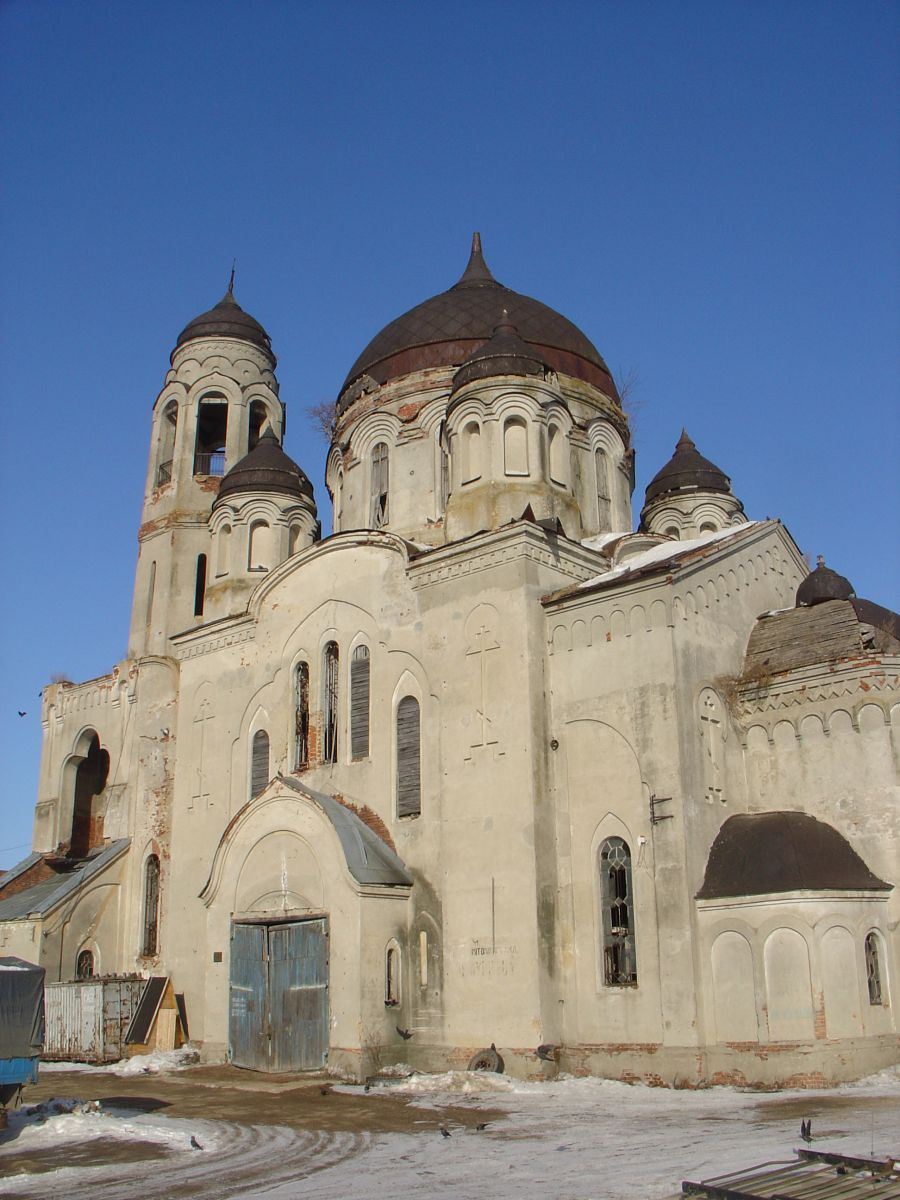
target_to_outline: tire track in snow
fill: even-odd
[[[62,1166],[58,1171],[33,1175],[20,1175],[2,1181],[0,1196],[18,1197],[24,1200],[45,1200],[49,1194],[65,1195],[66,1200],[170,1200],[174,1196],[205,1200],[224,1200],[246,1194],[260,1195],[282,1184],[298,1180],[352,1158],[368,1148],[373,1137],[366,1133],[309,1131],[277,1126],[250,1126],[224,1122],[192,1121],[171,1121],[171,1125],[183,1133],[184,1151],[177,1147],[171,1157],[91,1168]],[[206,1147],[201,1151],[189,1148],[192,1134]],[[64,1163],[65,1145],[59,1147],[60,1160]]]

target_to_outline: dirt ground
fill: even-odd
[[[45,1072],[37,1083],[25,1087],[20,1104],[27,1109],[55,1098],[72,1097],[84,1102],[98,1101],[101,1109],[159,1114],[174,1118],[219,1121],[236,1125],[277,1126],[325,1134],[433,1133],[448,1123],[467,1128],[503,1115],[498,1111],[450,1107],[435,1111],[416,1107],[405,1097],[390,1095],[390,1082],[372,1084],[379,1092],[376,1100],[361,1087],[351,1093],[334,1091],[331,1079],[305,1074],[276,1076],[221,1065],[193,1067],[185,1071],[122,1077],[98,1072],[64,1071]],[[68,1166],[100,1166],[168,1158],[169,1150],[149,1142],[116,1140],[66,1146]],[[25,1172],[34,1176],[59,1167],[58,1152],[17,1151],[12,1130],[0,1133],[0,1178]]]

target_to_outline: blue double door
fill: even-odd
[[[325,918],[275,923],[232,922],[231,936],[229,1015],[229,1058],[234,1065],[259,1071],[288,1072],[319,1069],[324,1065],[328,1047],[327,985],[328,979],[328,938]]]

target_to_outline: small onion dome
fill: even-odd
[[[229,289],[216,306],[196,317],[186,325],[177,338],[176,348],[191,340],[200,338],[227,337],[249,342],[261,348],[273,358],[270,337],[258,321],[240,307],[235,300],[231,283]]]
[[[519,376],[545,376],[551,369],[546,361],[540,354],[521,339],[516,328],[510,320],[508,312],[505,308],[501,314],[501,318],[490,339],[471,352],[453,377],[451,395],[470,382],[502,375]]]
[[[855,596],[855,590],[849,580],[827,567],[823,557],[819,554],[816,568],[805,578],[798,588],[796,595],[796,605],[810,607],[829,600],[846,600]]]
[[[385,326],[362,351],[346,377],[336,409],[339,417],[354,399],[350,386],[366,375],[380,385],[413,372],[432,368],[461,366],[470,354],[488,341],[506,309],[520,337],[556,370],[595,385],[618,403],[618,394],[607,366],[594,345],[571,321],[545,304],[502,285],[493,276],[484,260],[479,233],[474,234],[469,262],[459,281],[451,288],[419,304]]]
[[[731,494],[730,479],[714,464],[700,454],[684,428],[672,458],[653,478],[646,490],[645,504],[662,495],[683,491],[698,491]]]
[[[250,492],[279,493],[297,497],[313,497],[313,486],[303,471],[283,450],[274,432],[269,428],[264,432],[256,446],[227,472],[222,480],[215,503],[236,494]]]
[[[892,886],[875,876],[846,839],[830,825],[801,812],[775,811],[766,813],[736,815],[725,821],[716,837],[709,854],[704,881],[696,898],[708,899],[800,891],[853,890],[891,890]]]

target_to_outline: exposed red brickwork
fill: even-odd
[[[0,898],[5,899],[20,893],[37,884],[57,874],[46,862],[43,857],[30,867],[4,886],[0,887]]]
[[[823,1040],[827,1038],[826,1019],[825,1012],[824,997],[824,993],[818,993],[817,1002],[814,1017],[814,1034],[817,1039]]]
[[[369,807],[365,805],[359,806],[347,800],[341,794],[335,794],[334,798],[346,808],[355,813],[363,822],[368,827],[396,854],[396,847],[389,831],[383,820]]]

